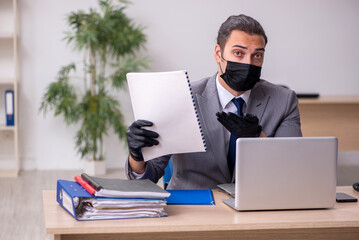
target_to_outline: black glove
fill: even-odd
[[[146,147],[150,147],[154,145],[158,145],[160,143],[154,138],[158,138],[160,136],[156,132],[144,129],[141,128],[147,126],[152,126],[153,124],[152,122],[144,120],[138,120],[134,122],[133,122],[131,126],[128,128],[127,134],[126,132],[129,151],[131,156],[134,160],[138,161],[142,161],[144,160],[142,155],[141,148]]]
[[[260,134],[262,130],[262,127],[258,124],[259,122],[258,118],[256,116],[249,114],[244,115],[246,116],[239,116],[233,113],[218,112],[217,114],[216,112],[217,119],[229,132],[239,138],[248,137],[259,137]]]

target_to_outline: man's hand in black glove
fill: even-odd
[[[160,136],[156,132],[144,129],[141,128],[144,127],[152,126],[153,124],[152,122],[144,120],[138,120],[134,122],[133,122],[131,126],[129,127],[126,136],[127,134],[127,140],[130,154],[133,159],[137,161],[142,161],[144,160],[142,155],[141,148],[146,147],[150,147],[154,145],[158,145],[160,143],[154,138],[158,138]]]
[[[217,116],[217,120],[232,134],[239,138],[248,137],[259,137],[261,133],[262,129],[263,128],[259,125],[259,121],[256,116],[249,114],[244,115],[246,116],[239,116],[233,113],[218,112],[216,115]]]

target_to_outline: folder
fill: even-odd
[[[12,90],[6,90],[5,93],[5,107],[6,121],[6,125],[9,126],[14,126],[14,91]]]
[[[57,202],[72,216],[78,221],[91,220],[119,219],[130,218],[139,218],[162,217],[168,216],[164,211],[164,206],[166,206],[166,200],[162,199],[143,199],[121,198],[116,198],[94,197],[84,188],[78,183],[74,181],[58,180],[57,183]]]
[[[215,202],[213,198],[212,192],[209,188],[205,190],[166,190],[171,194],[170,196],[166,198],[168,206],[169,205],[215,205]]]
[[[81,174],[82,179],[92,186],[96,191],[94,194],[98,197],[136,198],[164,198],[169,196],[170,194],[152,181],[148,179],[125,180],[123,179],[114,179],[102,178],[90,176],[85,173]]]

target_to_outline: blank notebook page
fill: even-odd
[[[206,147],[203,135],[201,131],[200,123],[190,87],[190,82],[186,71],[175,71],[171,72],[139,73],[127,73],[127,80],[133,109],[136,120],[141,119],[150,121],[155,124],[151,127],[146,128],[156,132],[160,135],[158,139],[159,145],[143,148],[142,151],[145,161],[161,156],[169,154],[196,152],[202,152],[206,151]]]

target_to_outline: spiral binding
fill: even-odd
[[[207,151],[207,147],[206,142],[204,136],[204,135],[200,121],[197,108],[192,91],[192,89],[191,85],[188,75],[189,74],[185,71],[184,71],[186,75],[187,81],[189,88],[192,100],[192,101],[194,108],[197,120],[201,135],[205,150],[206,151]]]

